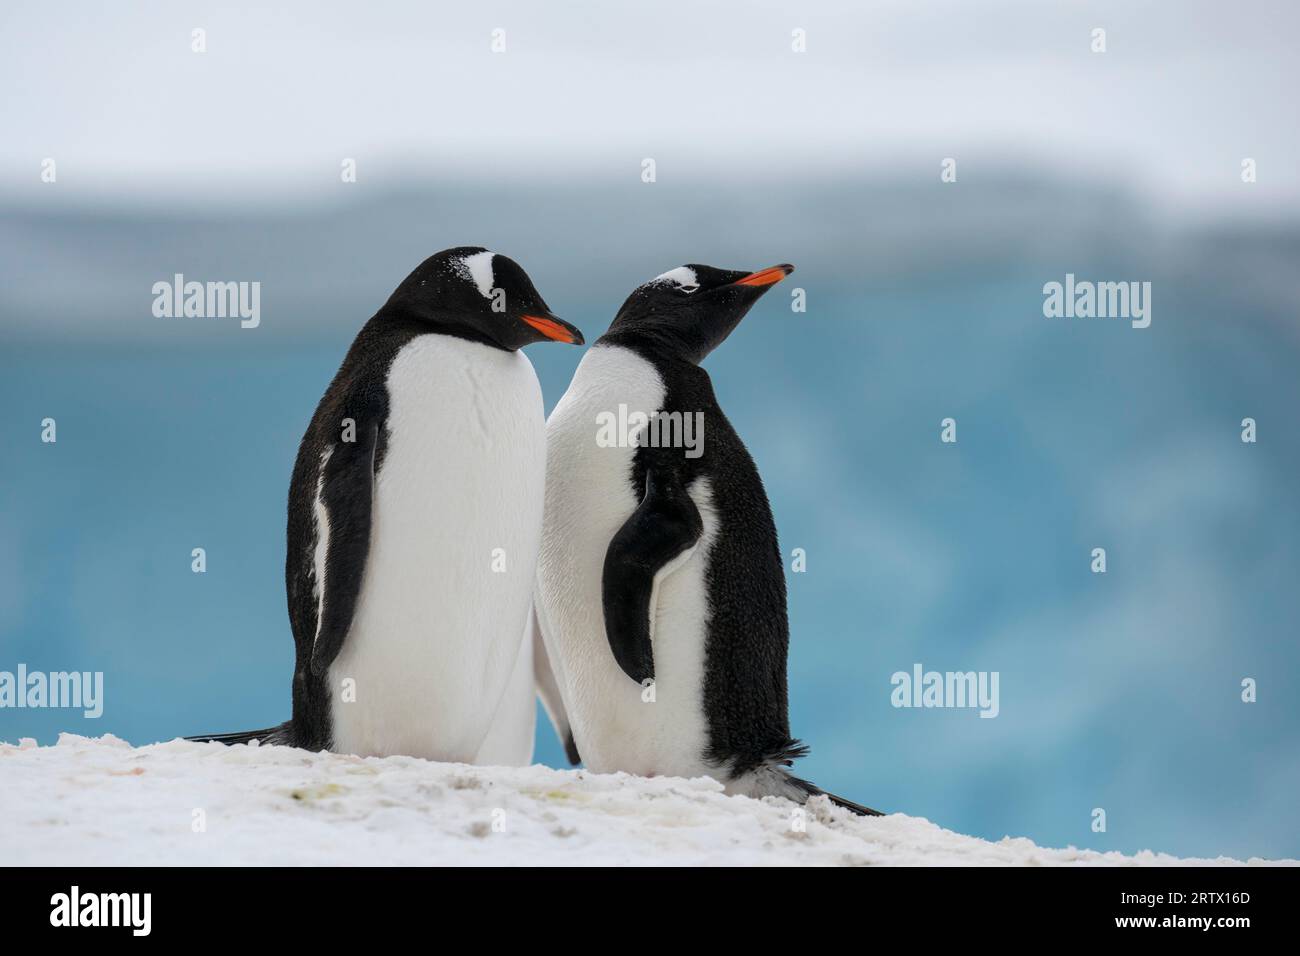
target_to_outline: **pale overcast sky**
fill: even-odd
[[[221,2],[37,3],[1,7],[0,195],[29,195],[39,184],[41,159],[54,157],[67,195],[184,196],[196,202],[246,195],[288,194],[336,183],[342,157],[356,157],[360,176],[370,182],[467,171],[499,176],[638,175],[642,157],[656,158],[660,176],[774,173],[796,179],[848,168],[899,177],[936,177],[940,158],[955,156],[964,175],[1007,165],[1057,172],[1083,169],[1175,205],[1212,206],[1238,202],[1242,157],[1258,159],[1260,180],[1252,196],[1261,207],[1300,207],[1296,113],[1299,10],[1292,0],[1082,3],[1069,0],[714,3],[694,0],[631,3],[505,1],[484,3],[310,2],[268,5]],[[1094,27],[1107,30],[1105,54],[1089,50]],[[206,29],[207,53],[190,51],[194,27]],[[795,28],[807,30],[807,53],[790,50]],[[490,51],[495,28],[505,30],[505,53]]]

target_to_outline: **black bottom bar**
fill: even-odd
[[[823,921],[862,934],[863,943],[910,926],[927,942],[952,936],[972,942],[1045,930],[1072,941],[1081,937],[1145,937],[1180,942],[1199,937],[1229,944],[1243,934],[1284,930],[1293,915],[1297,870],[1284,868],[892,869],[841,870],[673,869],[175,869],[85,868],[0,870],[0,893],[7,942],[35,935],[54,937],[76,932],[82,944],[112,937],[223,942],[271,941],[336,943],[353,935],[372,939],[376,930],[392,933],[436,930],[439,936],[462,928],[485,934],[484,942],[497,942],[504,933],[544,938],[608,927],[612,932],[668,941],[682,920],[711,920],[724,935],[781,928],[816,930]]]

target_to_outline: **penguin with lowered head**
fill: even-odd
[[[584,343],[580,330],[553,315],[523,269],[515,261],[477,246],[440,251],[417,266],[360,331],[321,400],[301,442],[289,490],[286,571],[288,611],[296,648],[291,720],[269,729],[191,738],[232,743],[263,741],[367,756],[408,755],[446,761],[527,764],[533,742],[531,601],[543,509],[545,444],[542,396],[534,369],[520,349],[536,342]]]

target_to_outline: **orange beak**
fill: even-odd
[[[545,317],[523,314],[521,317],[523,321],[551,340],[572,344],[584,344],[581,334],[577,329]]]
[[[782,280],[793,271],[793,266],[788,264],[782,264],[757,271],[736,281],[733,285],[746,286],[766,286],[774,284]]]

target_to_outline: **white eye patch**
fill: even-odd
[[[688,267],[681,266],[664,273],[652,279],[648,285],[664,282],[676,285],[680,290],[688,293],[696,291],[699,287],[698,279],[696,273]]]
[[[479,292],[486,298],[491,298],[494,285],[494,276],[493,261],[495,253],[488,251],[483,251],[465,257],[455,262],[455,270],[464,278],[474,283]]]

